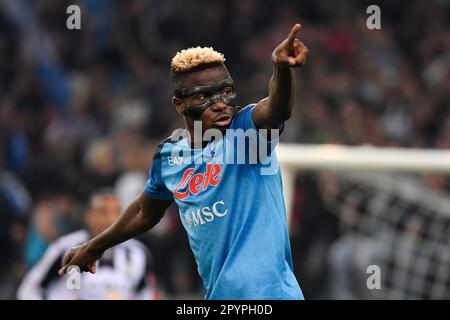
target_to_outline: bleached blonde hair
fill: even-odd
[[[199,47],[199,46],[182,50],[176,54],[173,58],[171,62],[171,67],[173,71],[178,72],[186,72],[191,70],[201,65],[216,63],[224,63],[225,59],[223,54],[216,51],[211,47]]]

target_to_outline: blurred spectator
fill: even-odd
[[[89,206],[84,215],[85,228],[67,235],[54,241],[48,248],[43,257],[29,272],[22,281],[17,294],[19,299],[91,299],[95,300],[114,299],[157,299],[157,288],[153,271],[153,261],[145,247],[136,240],[130,240],[105,252],[102,258],[98,261],[96,274],[85,273],[81,274],[79,291],[67,287],[67,277],[60,277],[57,272],[62,265],[62,259],[71,247],[76,246],[99,234],[112,224],[121,213],[121,206],[118,198],[110,192],[102,191],[94,194],[89,202]],[[46,230],[51,235],[55,230]],[[53,225],[47,222],[47,226]]]
[[[28,232],[25,240],[24,257],[27,268],[34,266],[44,253],[50,243],[60,236],[68,233],[76,229],[79,223],[77,219],[78,210],[77,205],[72,196],[68,194],[60,194],[53,197],[42,199],[35,205],[31,221],[28,227]]]

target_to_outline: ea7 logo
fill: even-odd
[[[173,157],[168,157],[168,163],[170,166],[175,165],[181,166],[183,162],[183,157],[175,156]]]

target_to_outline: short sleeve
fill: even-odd
[[[153,159],[151,168],[150,168],[147,181],[145,185],[144,192],[147,196],[153,199],[160,200],[173,200],[173,196],[171,192],[165,185],[162,177],[161,164],[161,159],[158,153]]]
[[[250,130],[249,129],[257,131],[257,148],[253,150],[258,150],[261,143],[266,145],[267,154],[260,158],[260,161],[270,155],[278,143],[284,128],[284,124],[280,130],[257,129],[255,124],[253,120],[253,112],[257,103],[252,103],[254,104],[250,104],[244,108],[236,115],[235,120],[234,129],[241,129],[244,131]],[[270,135],[270,141],[266,139],[267,135]]]

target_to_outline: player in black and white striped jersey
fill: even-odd
[[[89,203],[89,207],[85,214],[85,229],[77,231],[59,238],[50,245],[42,258],[29,272],[25,277],[19,287],[17,294],[18,299],[102,299],[158,299],[155,276],[152,271],[152,260],[148,249],[140,242],[132,239],[106,251],[97,264],[96,274],[86,273],[80,273],[80,289],[74,289],[67,285],[68,276],[60,277],[57,272],[62,265],[65,254],[74,246],[81,245],[94,236],[102,232],[117,219],[121,211],[121,206],[117,197],[109,191],[104,191],[94,194]]]

